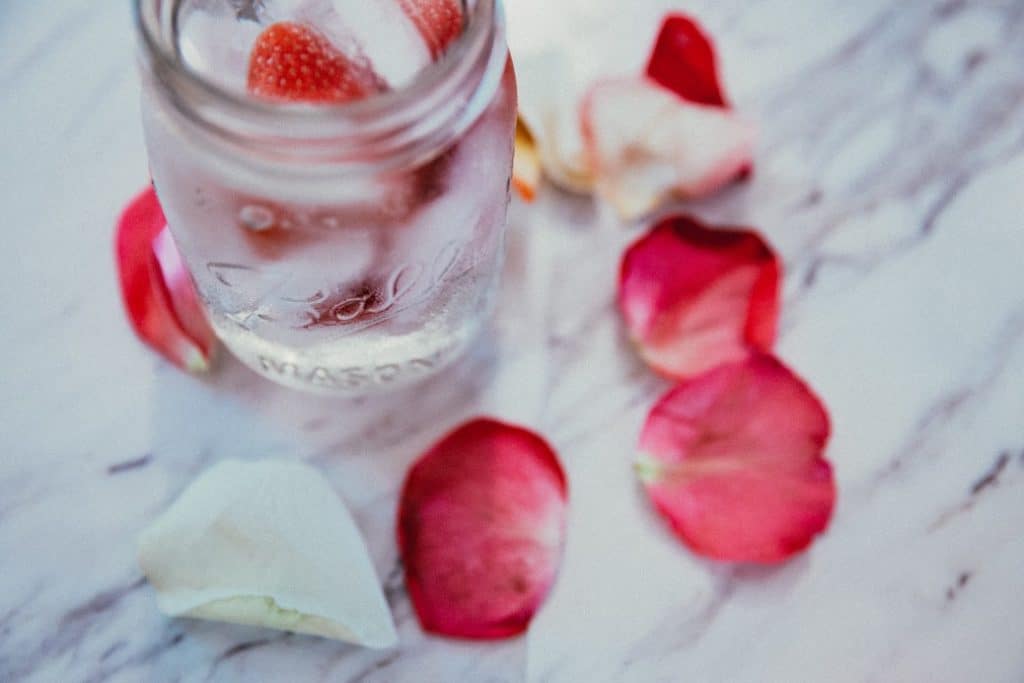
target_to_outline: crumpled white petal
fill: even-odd
[[[591,192],[593,185],[593,179],[588,166],[579,125],[579,79],[574,77],[567,55],[553,50],[516,57],[515,61],[518,85],[520,116],[536,140],[541,163],[547,177],[562,188],[579,193]]]
[[[732,180],[752,160],[755,130],[730,110],[691,103],[645,78],[623,78],[603,81],[594,85],[586,95],[581,112],[583,135],[588,159],[596,181],[596,189],[626,218],[635,218],[646,214],[671,197],[694,198],[713,192]]]
[[[620,33],[623,21],[605,5],[588,0],[567,0],[555,4],[542,0],[516,0],[505,3],[508,26],[508,40],[516,71],[518,86],[519,114],[535,138],[545,176],[563,189],[584,193],[592,192],[593,182],[586,160],[579,124],[579,104],[588,84],[602,75],[640,69],[646,46],[634,38],[641,33]],[[637,64],[629,64],[622,53],[630,54]],[[631,17],[637,13],[631,8],[624,16]],[[656,18],[651,20],[650,26],[656,26]]]
[[[346,507],[322,475],[306,465],[284,461],[241,462],[224,460],[200,476],[139,538],[139,563],[157,592],[158,607],[167,615],[201,618],[323,636],[377,648],[393,647],[397,641],[393,620],[362,537]]]
[[[585,154],[579,123],[580,103],[589,85],[600,78],[623,74],[641,73],[655,32],[663,14],[675,6],[670,2],[621,4],[596,3],[591,0],[564,0],[555,4],[544,0],[515,0],[505,3],[508,27],[508,40],[517,74],[520,114],[536,139],[546,177],[564,189],[586,193],[593,191],[594,179]]]

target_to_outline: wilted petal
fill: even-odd
[[[561,188],[574,192],[587,193],[593,189],[593,176],[589,166],[579,125],[580,79],[575,75],[566,55],[555,49],[521,56],[514,53],[518,85],[520,115],[534,137],[545,176]]]
[[[710,194],[734,179],[751,161],[755,135],[753,128],[728,110],[689,102],[647,79],[624,78],[599,82],[586,94],[581,111],[581,124],[590,168],[595,176],[597,190],[612,203],[623,217],[633,218],[646,214],[673,197],[694,198]]]

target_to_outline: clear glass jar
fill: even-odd
[[[152,176],[173,235],[219,338],[242,362],[269,379],[299,389],[333,393],[360,393],[411,382],[434,373],[458,358],[481,330],[493,307],[502,260],[516,109],[515,81],[506,48],[500,0],[466,1],[464,30],[440,60],[427,66],[405,87],[347,104],[307,105],[259,101],[187,67],[180,48],[183,11],[236,12],[239,0],[135,0],[143,76],[143,117]]]

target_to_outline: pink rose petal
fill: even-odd
[[[410,470],[402,491],[398,523],[398,541],[405,566],[407,589],[423,629],[443,635],[475,639],[505,638],[523,632],[553,584],[560,564],[565,533],[567,488],[564,472],[552,448],[539,436],[525,429],[486,419],[477,419],[460,427],[429,450]]]
[[[810,388],[772,356],[756,356],[743,362],[722,367],[678,385],[659,401],[650,413],[642,433],[637,471],[653,503],[679,536],[695,552],[717,560],[760,563],[778,563],[805,549],[828,525],[837,495],[831,465],[822,455],[830,433],[827,411]]]
[[[614,205],[623,217],[634,218],[650,212],[671,198],[695,198],[710,194],[732,181],[751,162],[754,139],[754,129],[727,109],[692,103],[647,79],[622,78],[597,82],[585,95],[581,109],[581,125],[588,162],[595,176],[597,190]]]
[[[708,228],[692,217],[678,216],[664,219],[626,251],[620,269],[618,303],[629,333],[645,361],[659,373],[675,378],[693,376],[723,363],[741,360],[753,351],[769,351],[774,343],[779,307],[779,286],[781,266],[776,255],[758,234],[752,231],[732,228]]]
[[[154,190],[149,187],[132,200],[119,219],[116,232],[116,254],[123,298],[130,323],[142,340],[182,369],[194,372],[207,371],[217,341],[203,313],[190,277],[182,262],[166,227],[166,221]]]

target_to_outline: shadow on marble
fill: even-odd
[[[437,374],[410,386],[359,397],[333,396],[303,393],[279,386],[250,370],[222,348],[213,373],[205,378],[190,377],[166,366],[159,371],[155,387],[153,422],[157,443],[188,442],[187,433],[200,434],[208,450],[219,446],[218,457],[253,457],[276,455],[275,445],[285,441],[301,457],[327,457],[330,453],[367,452],[388,449],[425,431],[435,438],[456,425],[460,418],[468,417],[493,382],[501,358],[507,360],[519,347],[523,302],[531,299],[527,230],[520,226],[509,230],[503,285],[495,321],[488,325],[464,356]],[[250,445],[263,453],[238,453],[242,445]]]
[[[459,361],[433,376],[418,383],[386,393],[357,397],[337,397],[303,393],[274,384],[252,371],[224,351],[212,375],[202,379],[187,376],[169,367],[162,370],[155,381],[152,418],[155,450],[190,451],[204,461],[232,457],[246,459],[280,456],[306,459],[384,451],[419,433],[430,432],[433,438],[456,423],[456,419],[470,410],[493,376],[496,362],[495,333],[489,329]]]

